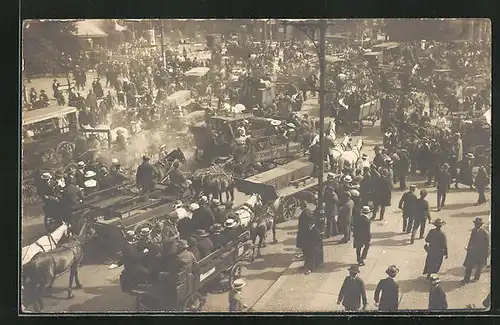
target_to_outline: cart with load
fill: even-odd
[[[173,274],[166,272],[160,272],[158,279],[159,284],[149,284],[139,285],[130,291],[125,289],[122,284],[122,289],[131,295],[136,297],[136,305],[137,311],[182,311],[195,312],[201,310],[205,302],[205,296],[208,291],[209,284],[223,276],[228,276],[228,283],[232,283],[241,276],[242,263],[248,256],[251,251],[250,236],[249,231],[245,231],[239,236],[238,241],[229,243],[205,257],[196,263],[188,273],[184,271],[178,274]]]

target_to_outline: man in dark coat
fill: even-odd
[[[206,231],[202,229],[198,229],[194,234],[195,239],[196,237],[197,243],[197,248],[200,254],[200,259],[203,258],[213,252],[214,248],[213,244],[210,238],[210,234]]]
[[[213,244],[214,250],[216,250],[222,247],[224,243],[222,238],[221,233],[223,230],[223,228],[221,224],[216,223],[211,227],[209,228],[210,238]]]
[[[328,173],[327,178],[327,182],[325,185],[323,197],[325,206],[324,205],[324,210],[326,218],[325,238],[329,238],[331,236],[335,236],[338,232],[337,227],[337,223],[336,219],[338,216],[338,203],[339,205],[338,198],[333,183],[334,177],[335,177],[333,173]]]
[[[399,287],[394,279],[397,274],[399,270],[395,265],[391,265],[386,271],[388,277],[379,281],[374,293],[374,299],[376,304],[378,304],[378,311],[397,311],[399,303]]]
[[[355,221],[354,226],[354,234],[353,232],[354,241],[353,245],[356,250],[357,260],[358,264],[361,266],[365,265],[363,260],[366,259],[368,251],[370,246],[371,238],[371,222],[369,216],[371,210],[369,206],[364,206],[361,211],[359,218]]]
[[[359,217],[361,213],[362,207],[361,199],[359,191],[355,189],[354,189],[350,191],[351,195],[351,198],[353,202],[352,220],[352,224],[354,224]]]
[[[409,158],[406,149],[402,149],[398,154],[399,158],[400,158],[395,164],[395,172],[396,176],[399,180],[400,185],[399,189],[402,190],[406,189],[406,176],[407,178],[409,172],[410,164]]]
[[[376,189],[374,199],[374,209],[373,213],[372,220],[376,219],[376,214],[380,208],[380,220],[383,220],[385,212],[385,208],[391,205],[392,187],[392,182],[393,181],[389,180],[387,171],[383,171],[377,181]]]
[[[403,213],[403,232],[410,233],[413,223],[414,217],[413,215],[415,211],[415,205],[417,200],[417,196],[415,195],[416,185],[412,184],[409,191],[404,193],[400,200],[398,205],[399,209],[402,209]]]
[[[361,306],[361,300],[363,305],[362,310],[365,310],[367,305],[367,300],[365,286],[363,280],[358,277],[359,267],[356,265],[349,268],[349,276],[346,277],[340,290],[338,299],[336,304],[342,304],[345,308],[346,311],[358,311]]]
[[[476,268],[474,279],[474,281],[478,281],[480,278],[482,268],[486,265],[486,261],[489,255],[490,247],[490,237],[488,232],[483,226],[483,222],[482,218],[477,217],[474,221],[474,226],[475,226],[472,230],[467,248],[467,252],[466,257],[464,263],[465,271],[465,275],[462,281],[463,284],[469,283],[473,268]]]
[[[427,255],[423,272],[424,275],[426,275],[429,280],[431,275],[432,274],[438,273],[441,267],[443,261],[443,257],[448,258],[448,252],[446,235],[442,231],[441,229],[445,222],[438,218],[432,223],[436,228],[430,230],[425,239],[426,243],[425,248]]]
[[[60,202],[61,206],[60,213],[63,220],[71,222],[71,217],[73,210],[83,202],[84,196],[82,190],[76,185],[76,181],[74,177],[71,176],[66,179],[67,183],[62,193]]]
[[[212,211],[207,204],[208,200],[204,195],[200,200],[200,207],[193,212],[192,219],[195,229],[199,229],[208,230],[215,222],[215,218]]]
[[[121,260],[118,265],[124,265],[124,271],[121,276],[120,279],[121,286],[123,291],[127,292],[129,290],[134,288],[137,284],[144,283],[150,278],[150,273],[143,265],[143,258],[144,256],[142,252],[140,252],[136,244],[133,231],[129,231],[126,235],[126,241],[121,251]]]
[[[459,172],[456,179],[455,188],[458,188],[458,184],[460,183],[462,184],[469,185],[471,190],[473,189],[473,177],[472,172],[474,155],[471,153],[467,153],[466,157],[459,164]]]
[[[313,213],[309,208],[305,200],[300,200],[300,207],[302,211],[298,219],[298,228],[296,240],[296,247],[300,249],[305,256],[304,250],[306,246],[308,229],[309,225],[313,219]]]
[[[338,222],[339,230],[343,235],[343,239],[342,237],[341,243],[346,243],[350,241],[351,233],[352,215],[354,204],[351,198],[351,192],[347,191],[349,192],[345,192],[342,205],[340,206],[339,213]]]
[[[385,158],[381,151],[381,148],[378,146],[377,145],[374,149],[375,152],[375,156],[373,160],[373,164],[377,167],[381,167],[384,163],[384,160]]]
[[[138,168],[136,174],[136,183],[139,188],[144,192],[142,193],[148,193],[154,190],[155,186],[155,181],[158,177],[158,173],[156,169],[150,164],[150,158],[144,154],[142,164]]]
[[[420,198],[416,200],[415,209],[414,220],[412,229],[411,240],[412,245],[415,239],[416,232],[420,227],[420,235],[419,239],[423,239],[425,231],[426,221],[431,222],[431,218],[428,201],[424,198],[427,196],[427,190],[423,189],[420,192]]]
[[[482,164],[479,168],[479,170],[475,180],[475,186],[478,193],[478,200],[476,204],[476,205],[480,205],[486,203],[487,201],[485,194],[486,188],[490,182],[489,177],[485,168]]]
[[[173,262],[172,269],[172,273],[177,279],[177,283],[183,283],[183,278],[177,278],[177,275],[182,272],[191,272],[195,264],[197,264],[197,261],[194,255],[188,250],[189,246],[186,240],[179,240],[177,245],[178,249],[177,254]]]
[[[324,261],[323,242],[322,235],[320,229],[318,228],[313,220],[309,223],[306,235],[306,240],[304,250],[305,269],[306,268],[305,274],[308,275],[314,270],[322,265]]]
[[[440,280],[436,277],[435,277],[431,279],[431,286],[429,294],[429,303],[428,310],[431,311],[439,311],[446,310],[448,307],[446,296],[446,294],[439,284],[440,284]]]
[[[438,172],[436,176],[437,199],[437,211],[440,211],[443,206],[445,205],[446,195],[449,191],[449,190],[451,183],[451,176],[449,172],[449,166],[446,162]]]

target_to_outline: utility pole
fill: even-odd
[[[161,48],[163,64],[163,68],[166,69],[166,61],[164,45],[164,20],[162,19],[160,19],[161,25]]]
[[[319,171],[318,180],[319,184],[318,199],[318,209],[322,210],[323,195],[324,165],[324,140],[325,126],[324,124],[326,107],[325,106],[325,75],[326,71],[325,52],[326,29],[327,27],[326,20],[321,20],[320,24],[319,57],[320,75],[319,77],[320,87],[319,91],[320,101],[320,156]]]

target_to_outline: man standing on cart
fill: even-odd
[[[154,167],[150,163],[150,159],[145,153],[143,156],[143,161],[141,165],[137,168],[136,177],[136,182],[137,186],[141,189],[143,193],[148,193],[154,190],[155,186],[155,181],[157,177],[157,172]]]

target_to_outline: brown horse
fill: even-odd
[[[277,243],[278,241],[276,237],[276,220],[275,216],[281,204],[281,198],[277,198],[271,206],[263,205],[262,210],[254,214],[255,216],[250,223],[250,234],[253,246],[253,254],[254,258],[261,256],[260,251],[261,247],[266,247],[266,242],[267,234],[268,230],[272,230],[273,239],[273,243]],[[255,254],[255,243],[258,236],[259,240],[257,248],[257,254]]]
[[[192,183],[192,187],[194,191],[194,197],[198,197],[202,191],[207,196],[212,196],[212,198],[218,198],[222,203],[222,193],[226,193],[226,202],[230,198],[234,201],[234,195],[235,181],[232,173],[226,170],[225,171],[221,165],[213,165],[213,166],[195,171],[191,177]]]
[[[32,304],[36,312],[42,311],[44,307],[42,298],[46,293],[50,292],[56,278],[69,270],[70,272],[69,276],[68,299],[72,298],[73,281],[76,281],[76,289],[80,289],[82,285],[78,277],[78,268],[83,258],[83,245],[80,236],[68,233],[61,240],[55,249],[48,252],[43,252],[37,253],[22,269],[24,295],[23,300],[25,306]],[[80,234],[84,233],[83,228]]]

